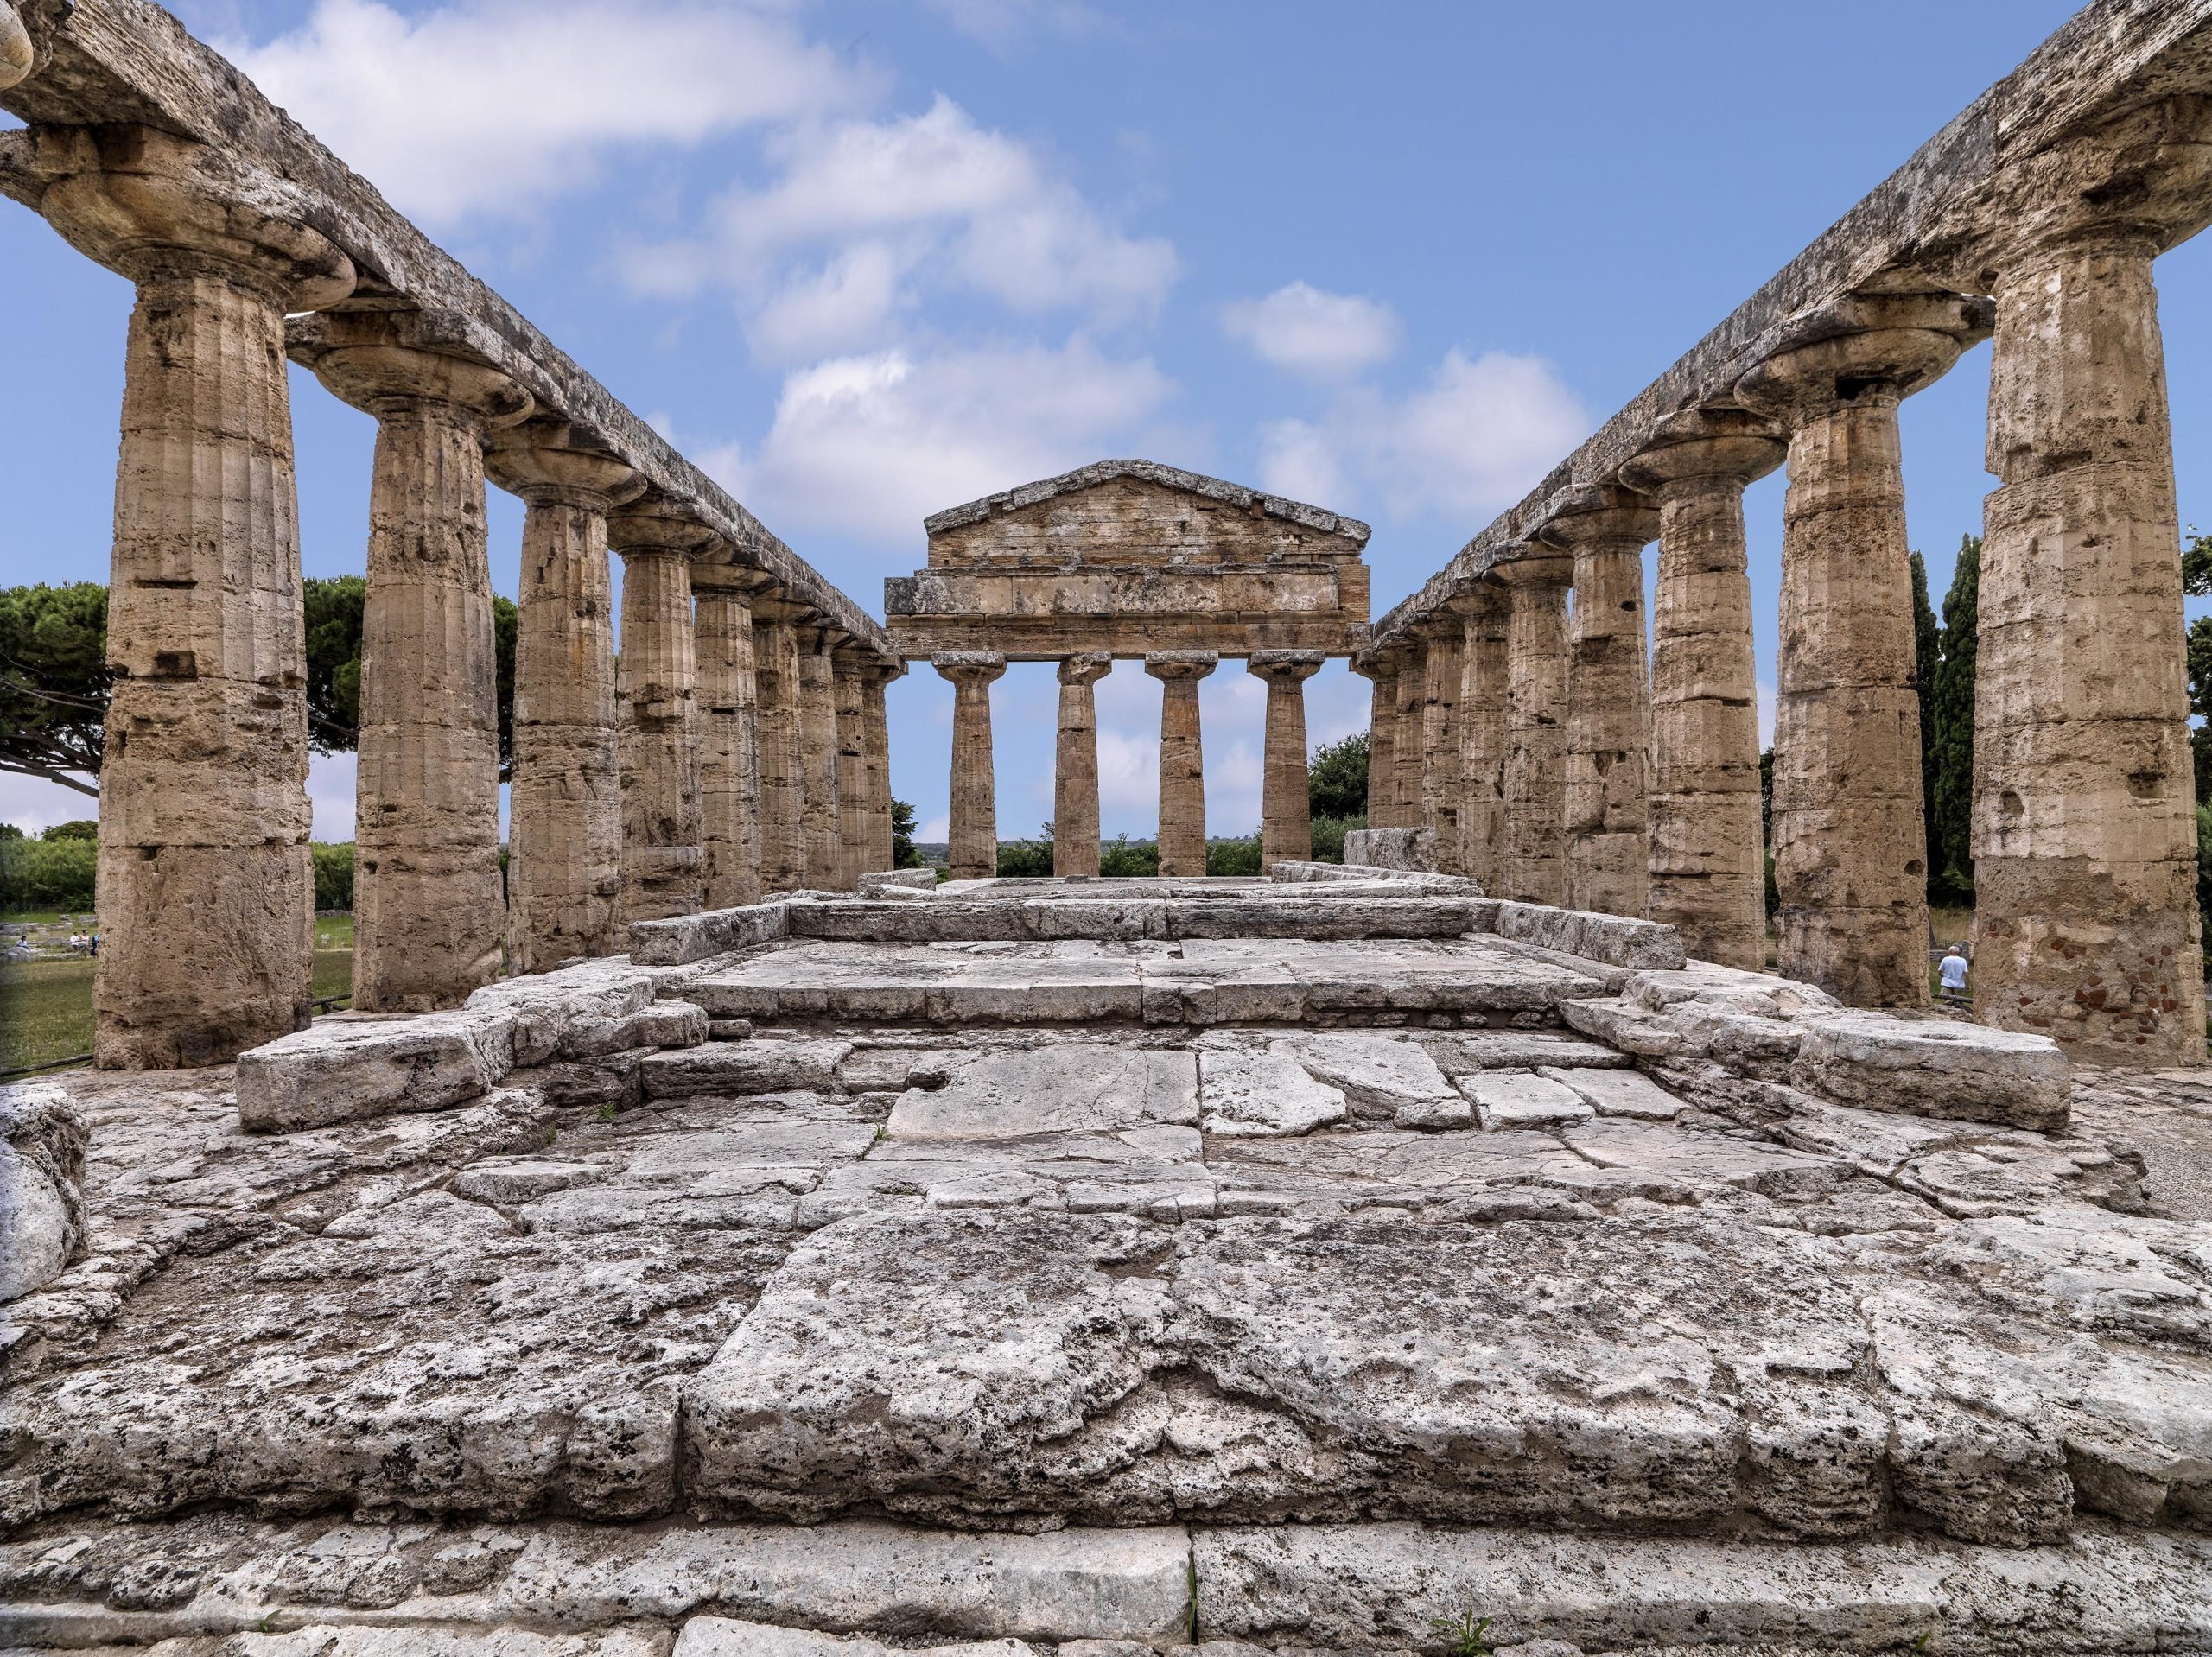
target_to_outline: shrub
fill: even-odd
[[[1159,872],[1158,848],[1155,841],[1133,841],[1124,834],[1102,845],[1100,873],[1103,878],[1146,878],[1156,876]]]
[[[1345,837],[1349,832],[1367,827],[1364,811],[1351,816],[1324,816],[1313,818],[1311,826],[1313,860],[1342,864]]]
[[[1256,832],[1248,836],[1210,839],[1206,848],[1206,874],[1217,876],[1253,876],[1261,873],[1261,837]]]
[[[1054,846],[1051,839],[1036,840],[1003,840],[998,842],[996,873],[1001,878],[1037,878],[1052,876],[1053,870]]]
[[[1367,809],[1370,752],[1370,733],[1363,732],[1319,747],[1313,752],[1308,775],[1310,810],[1315,818],[1362,816]]]
[[[98,850],[96,840],[42,837],[36,841],[12,841],[5,868],[10,890],[0,894],[0,907],[92,912],[96,902],[95,879]]]
[[[98,824],[96,820],[80,819],[54,824],[43,830],[40,839],[48,841],[71,841],[96,842],[98,838]]]
[[[314,842],[311,847],[315,883],[314,905],[316,911],[349,911],[353,907],[354,844]]]

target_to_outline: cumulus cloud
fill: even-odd
[[[1262,360],[1295,373],[1324,379],[1348,378],[1386,361],[1398,345],[1399,324],[1389,306],[1362,296],[1329,293],[1297,280],[1260,299],[1232,302],[1223,308],[1220,321],[1226,333],[1248,346]]]
[[[1113,324],[1154,314],[1177,276],[1179,263],[1170,243],[1122,233],[1026,143],[979,125],[957,105],[941,96],[917,116],[803,123],[775,132],[766,146],[772,181],[731,188],[716,201],[700,235],[622,252],[618,266],[636,291],[658,295],[695,293],[716,285],[733,289],[747,317],[749,343],[765,359],[791,362],[825,351],[859,349],[884,342],[894,315],[927,289],[948,289],[984,295],[1020,314],[1077,311],[1095,324]]]
[[[709,449],[702,462],[773,523],[840,530],[880,541],[913,543],[929,513],[1018,482],[1068,469],[1116,447],[1167,402],[1174,388],[1148,359],[1114,359],[1078,337],[1062,346],[1001,345],[925,352],[899,349],[826,359],[786,377],[769,433],[755,450]]]
[[[1357,505],[1357,497],[1377,502],[1395,517],[1433,510],[1464,518],[1485,518],[1516,500],[1592,429],[1589,415],[1547,359],[1492,351],[1471,359],[1455,349],[1447,354],[1425,386],[1399,400],[1366,386],[1346,391],[1319,420],[1279,420],[1261,431],[1262,485],[1269,490],[1330,505]]]
[[[598,180],[606,152],[626,143],[691,144],[747,127],[822,117],[863,105],[878,92],[878,77],[824,46],[805,41],[780,8],[682,0],[465,0],[410,17],[378,0],[320,0],[304,25],[265,43],[219,40],[218,48],[406,213],[447,223],[476,212],[508,212]]]

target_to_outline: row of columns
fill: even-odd
[[[2018,205],[1949,275],[1994,302],[1920,282],[1844,298],[1742,376],[1730,400],[1677,413],[1610,483],[1554,495],[1529,543],[1449,605],[1357,663],[1375,680],[1370,821],[1433,830],[1440,863],[1515,898],[1669,921],[1694,956],[1752,968],[1765,964],[1758,730],[1742,496],[1749,481],[1787,467],[1771,807],[1780,968],[1859,1006],[1924,1005],[1929,949],[1921,742],[1897,409],[1994,327],[1987,460],[2001,486],[1987,498],[1980,572],[1974,752],[1975,1008],[1984,1022],[2056,1036],[2081,1057],[2139,1063],[2202,1062],[2205,1008],[2172,458],[2152,263],[2189,214],[2180,206],[2096,182],[2134,177],[2150,160],[2212,204],[2212,110],[2180,99],[2144,109],[2035,164]],[[1655,537],[1660,549],[1647,670],[1640,552]]]
[[[1159,777],[1159,871],[1162,876],[1202,876],[1206,866],[1203,744],[1198,684],[1219,665],[1217,651],[1170,651],[1147,653],[1143,665],[1163,686]],[[948,861],[955,879],[982,879],[995,875],[997,843],[989,688],[1005,671],[1007,658],[998,652],[953,651],[931,656],[931,664],[955,686]],[[1262,865],[1312,855],[1303,684],[1326,660],[1320,651],[1265,651],[1250,655],[1247,670],[1268,682],[1262,803]],[[1095,685],[1113,669],[1111,655],[1086,651],[1061,659],[1055,778],[1054,873],[1063,877],[1096,876],[1100,866],[1100,813]]]
[[[367,1012],[450,1007],[499,973],[620,950],[625,924],[804,885],[848,889],[891,853],[882,686],[904,668],[876,658],[802,605],[727,582],[753,581],[710,527],[641,499],[643,479],[534,411],[531,395],[505,375],[436,341],[411,313],[334,313],[288,343],[287,316],[330,309],[353,292],[353,267],[318,231],[249,209],[202,147],[149,129],[34,129],[41,211],[73,245],[133,280],[107,632],[115,683],[103,759],[96,1062],[134,1070],[218,1063],[307,1022],[313,936],[304,630],[287,364],[289,343],[335,396],[375,416],[357,781],[354,1006]],[[518,639],[508,868],[500,871],[496,658],[486,520],[486,473],[526,503]],[[619,659],[611,612],[610,549],[626,560]],[[719,583],[693,593],[695,566]]]

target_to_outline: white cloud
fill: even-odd
[[[918,542],[922,518],[946,506],[1093,460],[1128,436],[1170,397],[1174,388],[1147,359],[1113,359],[1078,338],[1061,347],[1007,345],[917,353],[900,349],[823,361],[786,378],[769,434],[753,454],[730,446],[708,451],[702,463],[772,523],[836,530],[904,545]]]
[[[60,822],[94,818],[98,816],[98,800],[55,782],[11,772],[0,772],[0,822],[10,823],[33,836]]]
[[[1396,316],[1387,305],[1357,295],[1332,294],[1297,280],[1260,299],[1236,302],[1224,307],[1220,319],[1225,333],[1249,346],[1263,361],[1294,372],[1323,379],[1347,378],[1386,361],[1396,348],[1400,333]]]
[[[929,9],[943,16],[954,29],[1001,51],[1039,32],[1050,31],[1076,35],[1091,34],[1103,25],[1100,15],[1076,0],[925,0]]]
[[[311,835],[314,840],[340,843],[354,839],[357,758],[351,752],[310,756],[308,790],[311,809]]]
[[[467,0],[410,17],[378,0],[321,0],[303,26],[264,44],[216,42],[260,86],[406,212],[447,223],[477,211],[508,212],[597,180],[604,151],[632,143],[690,144],[746,127],[817,117],[865,103],[877,79],[826,47],[808,42],[777,8],[690,0]]]
[[[918,116],[800,123],[776,133],[766,149],[779,175],[762,187],[735,187],[717,201],[700,237],[622,251],[617,266],[638,293],[678,295],[719,285],[734,290],[747,319],[749,342],[764,360],[793,362],[826,352],[858,350],[887,342],[890,320],[925,289],[943,288],[982,294],[1020,314],[1076,311],[1095,323],[1117,323],[1154,313],[1179,270],[1170,243],[1122,234],[1025,143],[978,125],[957,104],[941,96]]]
[[[1398,401],[1367,386],[1344,392],[1320,420],[1275,422],[1261,431],[1262,486],[1347,510],[1361,510],[1358,496],[1376,503],[1397,517],[1432,510],[1462,518],[1485,519],[1523,495],[1592,429],[1590,416],[1548,361],[1539,357],[1490,352],[1471,359],[1455,349],[1447,353],[1425,387]],[[1316,486],[1337,488],[1340,494],[1323,495]]]

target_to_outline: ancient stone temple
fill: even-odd
[[[880,625],[148,0],[0,0],[0,190],[132,283],[108,645],[118,677],[103,778],[99,1066],[0,1089],[0,1651],[213,1657],[1361,1657],[2212,1653],[2212,1109],[2191,833],[2174,477],[2151,261],[2212,218],[2212,0],[2095,0],[1394,608],[1370,619],[1363,524],[1149,461],[1107,461],[939,513]],[[1994,341],[1977,733],[1975,1016],[1930,1006],[1898,409],[1980,340]],[[371,416],[357,1009],[309,1018],[305,706],[287,357]],[[1009,661],[1057,664],[1056,875],[998,879],[991,708]],[[1100,879],[1097,682],[1136,663],[1160,688],[1160,878]],[[1206,877],[1201,683],[1238,663],[1267,685],[1262,876]],[[950,869],[893,868],[890,685],[919,661],[952,684]],[[1339,864],[1311,860],[1304,684],[1332,656],[1371,681],[1368,822]],[[499,879],[486,501],[495,487],[524,502],[510,838]],[[1745,486],[1785,467],[1772,827],[1763,844]],[[1770,843],[1780,901],[1770,962],[1762,873]]]

